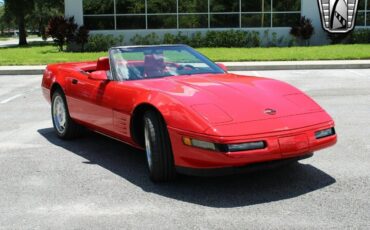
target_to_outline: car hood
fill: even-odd
[[[174,98],[201,116],[211,124],[237,123],[262,120],[323,111],[321,107],[306,95],[297,89],[285,83],[276,80],[230,74],[213,74],[211,75],[181,76],[152,80],[147,80],[140,82],[147,88],[164,93]]]

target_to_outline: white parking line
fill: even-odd
[[[15,100],[15,99],[20,97],[24,95],[25,94],[18,94],[16,95],[11,97],[0,102],[0,104],[5,104],[13,100]]]

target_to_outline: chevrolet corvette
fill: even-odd
[[[158,45],[156,46],[128,46],[111,48],[107,57],[100,58],[96,61],[54,64],[48,65],[43,75],[42,86],[43,95],[50,104],[53,124],[56,134],[62,139],[71,139],[79,136],[84,128],[100,133],[145,151],[150,178],[156,182],[173,180],[177,173],[196,175],[214,175],[241,172],[245,170],[301,160],[312,156],[314,152],[335,145],[337,138],[333,120],[319,105],[297,88],[283,82],[261,77],[243,76],[229,73],[224,65],[214,63],[187,45]]]

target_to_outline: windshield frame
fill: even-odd
[[[191,47],[186,45],[150,45],[148,46],[127,46],[113,47],[109,49],[109,58],[111,67],[111,71],[113,79],[116,81],[128,81],[147,80],[163,78],[171,77],[184,76],[190,76],[202,74],[223,74],[227,72],[224,70],[219,66],[208,58],[197,51]],[[121,51],[126,50],[127,52],[131,52],[135,50],[136,49],[140,50],[142,49],[146,49],[146,48],[150,49],[161,48],[167,49],[169,50],[179,48],[188,52],[207,65],[213,70],[216,72],[212,73],[199,73],[193,74],[173,75],[169,76],[155,77],[145,78],[145,77],[138,79],[121,79],[118,75],[116,66],[115,59],[113,56],[117,50]]]

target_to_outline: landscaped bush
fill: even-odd
[[[195,32],[190,39],[189,44],[190,46],[195,47],[205,47],[205,45],[206,41],[205,41],[201,32]]]
[[[253,31],[252,32],[248,32],[247,35],[247,43],[246,47],[260,47],[261,43],[260,35],[259,32]]]
[[[116,46],[123,45],[124,39],[123,35],[122,35],[118,37],[111,35],[95,34],[97,35],[91,35],[89,38],[84,51],[93,52],[108,51],[111,47]]]
[[[181,32],[174,34],[168,33],[164,34],[162,40],[157,34],[153,33],[143,36],[138,34],[131,38],[130,42],[135,45],[144,45],[167,44],[185,44],[189,45],[193,47],[258,47],[260,44],[259,32],[254,32],[238,31],[231,30],[227,31],[208,31],[204,36],[201,32],[197,32],[189,36]]]
[[[66,43],[71,43],[74,39],[75,33],[78,27],[78,25],[74,22],[74,18],[73,17],[67,18],[65,18],[61,16],[58,16],[51,18],[48,24],[47,31],[47,35],[50,36],[58,47],[60,51],[63,51],[63,48]]]
[[[351,43],[360,44],[366,44],[370,43],[370,29],[356,29],[354,32],[353,30],[350,40]]]
[[[163,44],[189,44],[191,39],[192,38],[190,38],[182,33],[183,32],[179,32],[177,35],[169,34],[171,33],[166,33],[163,38]]]
[[[290,34],[297,38],[298,40],[303,41],[305,45],[309,45],[309,41],[312,36],[314,33],[314,28],[311,20],[303,16],[296,25],[293,25],[291,29]]]
[[[247,32],[243,31],[238,31],[231,30],[227,31],[208,31],[205,36],[205,45],[208,47],[243,47],[247,46],[247,36],[248,36]]]
[[[271,35],[269,30],[265,30],[264,33],[262,43],[263,43],[262,45],[266,47],[274,47],[288,45],[288,47],[290,43],[284,39],[284,36],[282,36],[278,37],[278,34],[276,32],[272,32]]]
[[[137,45],[154,45],[161,44],[162,42],[162,41],[157,34],[154,32],[144,36],[137,34],[133,37],[130,40],[132,44]]]
[[[327,33],[327,37],[330,41],[331,44],[342,44],[349,43],[351,41],[352,37],[352,33],[344,33],[346,34],[341,33],[337,34],[338,33]]]
[[[80,47],[81,52],[84,52],[86,43],[88,43],[89,35],[89,30],[84,26],[80,26],[82,27],[79,27],[75,35],[75,39],[74,39],[77,44],[81,46]]]

